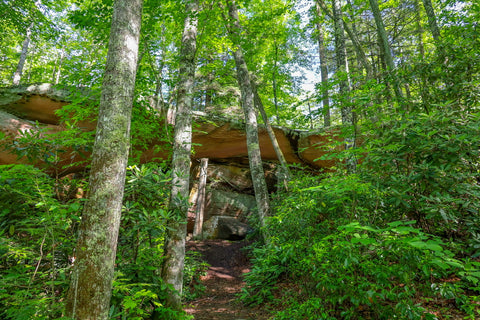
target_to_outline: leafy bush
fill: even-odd
[[[173,219],[172,214],[168,209],[168,202],[170,190],[170,173],[164,164],[152,164],[128,166],[124,200],[116,262],[116,279],[113,285],[111,319],[148,319],[152,318],[165,319],[187,319],[188,315],[164,307],[163,304],[169,291],[167,285],[162,281],[160,273],[163,260],[163,247],[167,222],[168,219]],[[184,298],[188,300],[202,293],[203,289],[199,282],[199,278],[206,270],[206,266],[194,252],[187,252],[184,270]]]
[[[0,201],[3,205],[0,216],[0,315],[5,319],[56,319],[61,315],[62,307],[61,301],[65,294],[68,283],[68,276],[71,265],[70,257],[72,253],[75,239],[73,226],[78,223],[82,202],[61,203],[55,196],[56,184],[54,180],[34,167],[22,165],[0,166]]]
[[[480,170],[480,113],[471,114],[464,112],[443,110],[427,114],[413,114],[400,121],[393,121],[382,128],[374,128],[378,133],[375,137],[369,140],[364,151],[367,155],[361,169],[362,178],[374,185],[388,196],[382,198],[385,210],[384,217],[388,220],[410,219],[418,221],[418,226],[431,233],[468,244],[467,253],[475,256],[480,254],[480,201]]]
[[[246,276],[247,286],[240,297],[244,302],[250,304],[272,303],[284,309],[276,314],[275,319],[435,319],[428,311],[428,301],[442,299],[453,300],[459,310],[473,319],[480,314],[475,302],[480,281],[480,262],[456,256],[462,246],[461,241],[453,242],[450,237],[440,238],[446,234],[431,235],[420,227],[424,224],[413,221],[400,204],[392,200],[393,172],[382,179],[376,179],[388,165],[379,162],[372,170],[370,159],[357,168],[357,173],[345,175],[339,173],[316,177],[297,175],[290,184],[290,193],[280,191],[274,198],[274,214],[267,220],[267,229],[271,237],[265,246],[253,249],[253,270]],[[474,180],[470,178],[468,186],[475,190]],[[442,227],[446,229],[450,222],[442,219]],[[433,208],[432,203],[424,203],[423,207]],[[396,188],[408,188],[400,183]],[[476,194],[470,194],[472,200]],[[390,183],[390,188],[383,187]]]

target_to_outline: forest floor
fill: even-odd
[[[251,265],[247,253],[243,248],[249,244],[245,241],[206,240],[202,241],[189,241],[186,249],[202,253],[203,258],[209,265],[207,274],[200,279],[205,288],[205,292],[201,296],[194,300],[189,302],[187,308],[185,309],[188,314],[193,315],[195,320],[264,320],[268,319],[268,314],[265,310],[259,309],[254,309],[244,306],[238,299],[238,295],[245,284],[243,280],[243,275],[250,270]]]
[[[238,296],[245,284],[243,278],[244,274],[250,271],[251,265],[248,254],[244,249],[249,243],[245,241],[206,240],[202,241],[188,241],[186,250],[199,252],[209,265],[206,275],[201,277],[201,284],[205,287],[205,291],[198,297],[187,304],[186,312],[194,316],[194,320],[267,320],[271,314],[264,307],[252,308],[245,306],[238,300]],[[442,299],[426,302],[419,297],[419,302],[432,314],[439,320],[448,320],[467,319],[467,315],[456,308],[454,300]]]

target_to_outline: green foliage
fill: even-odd
[[[71,265],[71,257],[75,240],[75,227],[78,223],[82,202],[71,202],[61,203],[56,196],[56,190],[55,181],[39,170],[31,166],[19,165],[0,166],[0,201],[3,205],[0,216],[0,315],[5,319],[57,319],[61,315],[62,303],[68,284],[68,276]]]
[[[65,295],[68,287],[77,229],[81,214],[83,199],[74,199],[75,187],[85,188],[85,183],[75,179],[55,180],[33,166],[17,165],[0,166],[0,201],[3,205],[0,214],[0,318],[5,319],[57,319],[61,317]],[[167,209],[170,185],[170,173],[162,163],[129,167],[126,181],[125,196],[117,254],[116,277],[114,281],[110,313],[110,319],[150,319],[152,314],[167,319],[190,319],[186,314],[164,307],[163,303],[169,291],[159,275],[163,259],[163,245],[166,221],[172,218]],[[205,273],[207,265],[194,253],[187,253],[185,268],[185,299],[193,299],[204,291],[198,278]]]
[[[153,317],[158,317],[168,319],[188,319],[186,315],[163,306],[163,302],[169,292],[168,287],[161,279],[160,272],[163,261],[163,249],[167,220],[174,219],[171,212],[167,210],[170,190],[170,173],[165,164],[152,164],[128,166],[122,216],[118,243],[116,266],[116,278],[114,282],[111,305],[111,319],[149,319]],[[185,299],[193,299],[204,291],[199,281],[199,277],[205,273],[207,266],[194,252],[188,252],[185,259],[184,276],[184,287]]]
[[[271,237],[265,246],[253,249],[253,269],[246,277],[247,285],[241,296],[243,302],[254,305],[268,303],[280,306],[281,311],[275,315],[274,319],[435,319],[429,312],[428,303],[431,299],[442,299],[455,301],[456,307],[474,320],[479,311],[475,304],[480,278],[480,262],[462,257],[462,243],[459,238],[453,239],[438,231],[436,236],[428,231],[446,230],[451,222],[442,218],[435,228],[425,228],[423,224],[409,220],[403,205],[392,200],[393,176],[400,173],[389,172],[388,162],[375,157],[376,167],[370,168],[371,160],[365,158],[357,173],[348,175],[334,174],[321,177],[299,175],[291,182],[289,194],[280,192],[275,198],[274,215],[267,220],[268,233]],[[431,209],[436,203],[418,202],[418,207]],[[469,171],[456,165],[455,174]],[[468,180],[468,186],[475,188],[475,180]],[[396,183],[395,188],[401,187],[404,183]],[[384,172],[388,172],[389,179],[385,179]],[[384,188],[385,183],[390,184],[391,188]],[[448,175],[443,174],[448,183]]]
[[[168,189],[169,173],[161,166],[152,163],[152,165],[132,166],[128,167],[127,174],[121,224],[118,242],[117,257],[117,276],[113,287],[112,304],[112,318],[123,315],[133,319],[141,319],[148,318],[155,309],[160,307],[166,291],[166,286],[161,280],[158,273],[161,268],[165,227],[165,223],[168,218],[166,207],[168,196]]]
[[[461,238],[468,243],[467,251],[475,256],[480,254],[479,230],[479,208],[480,187],[478,183],[479,173],[480,117],[478,113],[469,114],[465,112],[444,110],[427,114],[413,114],[401,120],[392,121],[381,128],[374,128],[377,135],[366,143],[366,157],[363,164],[362,175],[389,196],[383,199],[384,215],[390,219],[413,219],[428,232],[453,239]]]
[[[206,275],[209,264],[203,261],[201,253],[194,251],[187,251],[185,256],[184,279],[183,291],[184,299],[188,301],[193,300],[197,298],[203,294],[205,290],[205,286],[201,282],[200,277]]]

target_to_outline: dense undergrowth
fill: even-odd
[[[287,191],[279,190],[272,195],[274,213],[267,222],[268,243],[253,246],[253,269],[246,277],[247,285],[240,298],[247,305],[271,305],[273,319],[446,319],[449,315],[472,319],[480,318],[480,184],[479,158],[480,132],[480,114],[472,112],[439,110],[428,114],[414,114],[374,127],[362,127],[365,138],[361,146],[353,150],[327,154],[339,161],[334,173],[312,174],[297,169]],[[89,189],[85,178],[72,176],[57,180],[30,165],[0,166],[0,201],[3,205],[0,214],[0,317],[4,319],[61,319],[64,300],[75,255],[75,240],[83,204],[82,194]],[[158,273],[164,256],[162,247],[167,220],[171,218],[167,208],[170,172],[163,163],[129,167],[128,172],[110,314],[111,319],[188,319],[187,315],[162,307],[167,289]],[[185,270],[185,300],[193,299],[202,293],[198,278],[207,268],[197,255],[189,253]],[[342,163],[355,157],[358,163],[354,172],[347,172]]]
[[[68,287],[75,255],[76,234],[84,200],[80,196],[88,187],[82,177],[69,177],[61,180],[52,178],[40,170],[27,165],[0,166],[0,200],[2,207],[0,214],[0,319],[62,319],[63,303]],[[188,319],[186,315],[161,306],[168,288],[161,280],[159,272],[163,257],[163,244],[166,220],[170,217],[166,208],[169,190],[169,173],[163,165],[153,164],[142,166],[130,166],[128,172],[116,264],[116,274],[113,286],[110,315],[110,319],[150,319],[155,310],[157,319]],[[206,272],[206,266],[194,251],[186,256],[185,277],[185,300],[192,299],[200,292],[198,277]]]
[[[416,114],[371,128],[363,145],[352,153],[338,152],[339,166],[337,172],[320,175],[309,175],[299,170],[290,184],[288,192],[278,191],[274,198],[274,215],[268,219],[266,234],[272,235],[267,244],[253,248],[253,270],[246,276],[247,285],[241,297],[246,304],[271,304],[276,319],[447,319],[451,313],[469,319],[478,319],[480,315],[480,231],[479,138],[480,114],[442,111],[426,114]],[[355,171],[348,173],[341,168],[342,159],[350,159],[355,156],[360,160]]]

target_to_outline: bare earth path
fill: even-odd
[[[199,298],[191,302],[186,309],[187,313],[193,315],[195,320],[261,320],[268,319],[267,313],[262,310],[254,309],[243,306],[240,302],[236,301],[237,295],[245,284],[243,281],[243,274],[250,271],[250,264],[245,252],[241,250],[247,243],[243,241],[209,240],[203,241],[191,241],[187,243],[187,250],[191,250],[201,252],[205,260],[210,266],[206,276],[202,277],[202,281],[206,288],[205,293]]]

